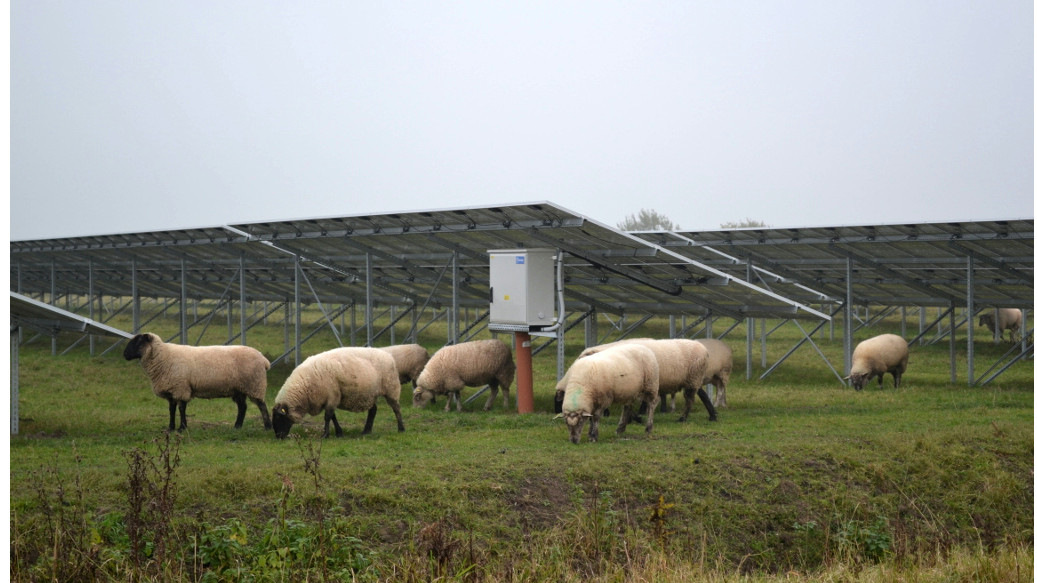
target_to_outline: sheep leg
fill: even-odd
[[[709,413],[709,421],[717,421],[717,415],[715,410],[705,390],[700,387],[697,392],[699,396],[705,407]]]
[[[596,442],[598,438],[598,427],[600,419],[600,414],[593,414],[590,420],[589,432],[588,437],[590,442]]]
[[[169,422],[168,431],[172,431],[175,430],[175,423],[177,403],[172,397],[168,398],[169,408],[169,414],[170,418]]]
[[[368,412],[364,428],[362,432],[362,436],[371,433],[372,428],[374,419],[377,411],[377,405],[373,404],[371,408],[368,411]]]
[[[660,402],[660,395],[652,395],[647,402],[647,415],[645,423],[645,433],[647,434],[652,431],[654,424],[654,413]]]
[[[727,408],[726,393],[726,383],[721,382],[714,385],[716,392],[716,401],[715,405],[719,407]]]
[[[236,420],[234,426],[235,429],[239,429],[242,427],[246,412],[246,399],[245,395],[239,393],[234,395],[232,398],[236,404],[238,410]]]
[[[396,417],[398,428],[398,432],[404,432],[404,426],[402,418],[401,408],[398,400],[393,399],[387,395],[385,398],[387,402],[392,409]]]
[[[490,410],[498,392],[498,387],[496,383],[489,383],[490,395],[484,407],[484,410]]]
[[[690,411],[694,402],[694,391],[690,388],[686,388],[683,390],[683,394],[685,402],[685,406],[683,414],[678,418],[678,422],[686,422],[687,418],[689,417]]]
[[[337,437],[342,437],[343,433],[342,429],[337,420],[334,410],[330,409],[325,411],[325,423],[323,437],[326,438],[330,436],[329,429],[329,423],[333,423],[334,425]]]
[[[628,404],[629,405],[624,405],[622,411],[619,423],[616,430],[617,434],[622,434],[625,430],[626,426],[629,422],[633,414],[633,406]]]
[[[179,427],[178,431],[182,432],[187,428],[186,417],[186,411],[187,401],[179,401],[178,405],[180,413],[181,423]]]
[[[268,410],[267,406],[264,400],[258,399],[253,398],[252,401],[256,404],[261,414],[263,420],[264,428],[269,430],[271,427],[271,419]]]
[[[877,375],[878,388],[881,389],[883,388],[883,379],[884,373],[879,372]]]

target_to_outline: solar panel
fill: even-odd
[[[649,241],[622,232],[548,202],[491,207],[464,208],[264,222],[193,229],[31,241],[11,242],[12,286],[27,292],[47,293],[53,288],[76,294],[86,294],[92,280],[94,293],[129,296],[134,285],[141,296],[179,297],[182,287],[188,297],[212,299],[235,294],[242,283],[251,299],[280,300],[293,297],[297,265],[310,293],[306,296],[328,302],[350,302],[365,299],[369,279],[379,305],[429,304],[436,307],[449,305],[456,286],[459,305],[486,307],[488,300],[488,249],[502,248],[551,247],[564,252],[566,305],[579,310],[594,308],[608,313],[703,314],[741,318],[753,316],[827,318],[822,311]]]

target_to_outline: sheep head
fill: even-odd
[[[290,410],[288,406],[282,404],[274,407],[272,418],[272,425],[275,435],[278,439],[282,439],[286,438],[294,422]]]
[[[130,360],[142,358],[153,342],[156,338],[153,334],[147,333],[143,333],[135,336],[128,342],[123,354],[125,360]]]
[[[430,402],[434,395],[426,389],[418,385],[413,392],[413,404],[415,407],[422,408],[426,406]]]
[[[574,445],[580,442],[583,426],[587,419],[593,417],[590,413],[575,411],[573,412],[566,412],[559,415],[564,418],[570,433],[570,440]]]
[[[868,381],[870,379],[870,375],[866,373],[853,373],[846,379],[850,381],[851,385],[854,389],[858,391],[862,390],[864,386]]]

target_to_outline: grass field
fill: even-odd
[[[231,400],[191,401],[187,432],[167,436],[168,405],[154,396],[138,363],[123,361],[120,349],[91,358],[84,345],[55,358],[45,337],[26,344],[20,352],[20,433],[10,443],[12,570],[13,580],[340,581],[674,581],[701,580],[1031,581],[1033,577],[1033,362],[1021,363],[984,388],[965,387],[965,342],[958,344],[958,384],[949,383],[947,342],[914,348],[903,387],[878,389],[874,381],[859,393],[844,387],[810,347],[802,349],[765,380],[745,380],[745,334],[741,327],[728,337],[736,355],[735,372],[719,422],[709,422],[700,403],[683,425],[673,413],[659,413],[651,436],[633,424],[621,438],[615,435],[616,416],[603,420],[599,443],[570,444],[563,422],[553,420],[555,353],[549,348],[534,359],[535,414],[519,415],[501,408],[485,413],[481,396],[459,414],[411,407],[408,387],[403,398],[406,432],[398,433],[389,407],[380,407],[372,435],[360,436],[364,414],[338,413],[347,435],[322,441],[319,417],[293,429],[293,439],[276,441],[250,403],[244,428],[233,430],[235,408]],[[274,325],[249,330],[249,343],[272,356],[283,349],[283,329]],[[771,361],[801,337],[796,328],[786,325],[767,338]],[[977,372],[987,369],[1006,349],[978,333]],[[814,340],[841,371],[841,332],[831,341],[819,334]],[[291,369],[278,365],[269,374],[268,404]],[[306,355],[335,346],[330,332],[306,345]],[[434,351],[445,332],[434,327],[420,340]],[[582,335],[567,337],[567,362],[582,350]],[[856,339],[900,329],[899,321],[855,334]],[[148,328],[167,337],[178,324],[169,319]],[[666,337],[668,324],[658,320],[642,335]]]

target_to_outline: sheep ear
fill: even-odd
[[[581,416],[585,418],[592,418],[593,416],[592,414],[584,412]]]
[[[564,417],[564,413],[560,413],[553,417],[553,420],[557,420],[562,418]]]

